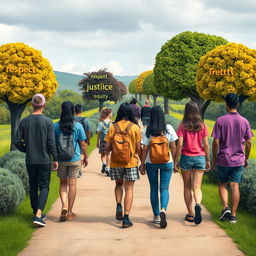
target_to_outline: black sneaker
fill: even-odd
[[[231,223],[237,223],[237,221],[238,221],[236,216],[230,216],[229,221]]]
[[[231,215],[231,211],[229,207],[226,207],[223,211],[222,209],[221,215],[219,219],[221,221],[228,221],[229,220]]]
[[[106,167],[106,164],[103,164],[102,166],[101,173],[105,173],[106,169],[105,171]]]
[[[42,213],[41,218],[44,222],[45,219],[47,219],[47,215],[43,214]]]
[[[108,178],[110,175],[110,168],[108,167],[105,168],[105,173]]]
[[[160,223],[160,227],[164,229],[165,228],[167,227],[166,215],[165,211],[161,211],[160,214],[160,220],[161,218]]]
[[[33,218],[33,224],[39,227],[45,227],[46,226],[46,222],[45,224],[44,220],[41,220],[43,219],[35,216]]]
[[[129,217],[124,217],[123,219],[122,228],[128,228],[132,226],[133,226],[133,224],[130,220]]]
[[[123,216],[122,205],[121,204],[117,204],[116,211],[116,219],[121,221],[122,219],[123,221]]]
[[[200,205],[198,204],[196,204],[195,209],[195,217],[194,221],[196,225],[200,224],[202,222],[202,218],[201,211],[202,210]]]

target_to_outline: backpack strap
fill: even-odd
[[[121,133],[121,130],[118,124],[119,123],[114,123],[115,132],[117,133]]]
[[[133,125],[133,123],[131,121],[126,128],[125,131],[128,135],[128,133],[129,131]]]
[[[131,121],[127,126],[125,130],[123,131],[122,132],[118,124],[119,123],[115,123],[114,125],[115,129],[115,133],[122,134],[128,134],[129,131],[133,125],[133,124]]]

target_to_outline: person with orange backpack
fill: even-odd
[[[160,228],[166,228],[167,224],[166,217],[166,212],[169,200],[169,185],[170,181],[173,171],[173,159],[175,155],[176,151],[176,147],[175,142],[178,138],[172,126],[168,124],[166,126],[164,112],[160,106],[154,106],[151,110],[149,124],[143,136],[142,143],[143,147],[140,170],[141,174],[144,175],[147,173],[150,185],[150,196],[151,204],[154,215],[153,219],[153,223],[160,224]],[[160,171],[160,198],[161,212],[159,206],[159,199],[158,195],[159,191],[159,185],[158,178]]]
[[[125,228],[131,227],[133,224],[129,218],[129,214],[132,206],[133,198],[133,190],[135,181],[139,179],[139,157],[141,153],[141,131],[135,119],[131,105],[128,103],[122,103],[118,110],[116,119],[113,125],[111,125],[105,138],[107,156],[111,151],[110,166],[110,174],[111,180],[115,180],[116,184],[115,189],[115,196],[117,205],[116,208],[116,220],[122,220],[122,227]],[[123,190],[125,190],[124,205],[124,213],[122,208]]]

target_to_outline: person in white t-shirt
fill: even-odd
[[[176,150],[176,146],[175,142],[178,138],[172,126],[165,123],[165,118],[163,110],[160,106],[154,106],[151,110],[149,124],[143,136],[142,141],[143,146],[142,159],[142,163],[140,169],[141,174],[143,175],[147,173],[150,185],[150,197],[152,209],[154,214],[153,223],[160,224],[161,229],[167,226],[166,216],[166,212],[169,200],[169,185],[170,181],[173,171],[173,159],[175,155]],[[165,152],[160,152],[159,157],[160,159],[163,155],[167,155],[168,158],[162,163],[152,163],[153,154],[152,156],[149,152],[153,150],[153,146],[152,141],[156,138],[166,142]],[[159,181],[158,183],[159,176],[160,172],[160,200],[161,212],[159,205],[159,199],[158,195],[159,191]],[[169,153],[169,149],[171,150],[171,154]],[[161,150],[161,143],[159,143],[160,147]]]

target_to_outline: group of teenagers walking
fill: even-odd
[[[102,110],[97,131],[97,146],[101,155],[102,167],[101,171],[115,181],[115,187],[114,191],[116,203],[115,218],[122,222],[122,227],[127,228],[133,225],[129,216],[132,207],[134,182],[140,179],[140,175],[147,175],[150,187],[150,198],[153,214],[152,222],[163,228],[167,228],[167,218],[166,213],[169,201],[169,186],[172,174],[181,171],[184,184],[184,199],[187,209],[184,219],[197,225],[202,222],[202,210],[201,206],[202,196],[201,186],[204,173],[216,168],[219,184],[219,193],[223,206],[220,216],[221,221],[237,222],[237,210],[240,198],[239,184],[242,180],[243,172],[248,165],[248,161],[251,149],[251,139],[253,135],[249,122],[238,113],[239,101],[239,96],[231,92],[225,98],[227,114],[217,119],[211,135],[213,139],[212,152],[212,160],[210,160],[210,149],[208,139],[208,129],[201,116],[197,104],[192,101],[186,104],[182,120],[176,132],[170,124],[166,124],[164,112],[160,106],[151,107],[148,99],[141,110],[134,99],[129,103],[122,103],[119,108],[114,122],[112,122],[112,110],[107,108]],[[82,109],[81,105],[75,106],[69,101],[63,102],[60,120],[54,124],[49,118],[45,117],[42,113],[46,103],[43,94],[37,94],[32,99],[33,113],[21,121],[16,136],[15,144],[18,149],[26,153],[26,163],[29,176],[31,206],[34,212],[33,223],[38,226],[46,226],[45,220],[46,216],[43,212],[49,191],[50,175],[52,167],[56,170],[60,179],[60,197],[62,204],[60,216],[60,221],[73,220],[76,216],[73,210],[76,194],[76,182],[81,173],[81,168],[88,165],[87,146],[90,142],[90,132],[88,120],[81,117]],[[231,207],[229,207],[229,185],[231,190]]]

